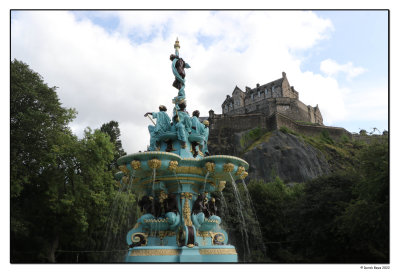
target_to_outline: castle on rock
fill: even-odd
[[[283,72],[282,77],[263,85],[257,84],[255,88],[246,87],[244,91],[236,86],[231,95],[227,95],[222,105],[222,114],[217,114],[210,110],[208,119],[210,127],[210,134],[209,138],[211,150],[215,153],[226,153],[231,152],[235,153],[237,149],[233,147],[235,136],[239,137],[246,131],[257,128],[272,131],[282,129],[287,129],[297,133],[309,136],[319,136],[324,131],[333,139],[338,140],[344,135],[351,137],[352,135],[345,128],[326,126],[323,123],[323,118],[318,105],[314,107],[305,104],[299,100],[299,92],[294,87],[290,85],[285,72]]]

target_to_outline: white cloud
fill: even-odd
[[[311,12],[290,11],[282,12],[240,11],[220,12],[198,11],[173,12],[165,11],[150,11],[98,12],[99,17],[117,16],[120,23],[112,33],[88,20],[77,20],[73,14],[65,11],[30,11],[14,14],[12,20],[12,56],[29,64],[33,70],[39,72],[50,85],[60,87],[58,91],[61,101],[65,106],[76,108],[79,113],[71,128],[80,135],[86,126],[96,128],[113,119],[120,123],[123,147],[129,153],[145,150],[149,137],[147,131],[148,119],[143,117],[145,112],[157,110],[159,104],[165,104],[171,112],[173,107],[171,100],[178,91],[172,87],[173,78],[169,55],[174,52],[173,43],[178,35],[181,45],[181,56],[193,67],[186,71],[188,111],[200,110],[202,116],[207,116],[210,109],[220,114],[223,100],[237,84],[242,90],[246,86],[255,87],[256,83],[263,84],[281,77],[281,72],[285,71],[291,84],[299,91],[301,100],[306,104],[319,105],[326,124],[346,118],[348,114],[343,98],[346,89],[340,86],[332,75],[324,76],[310,72],[303,72],[300,68],[301,62],[292,51],[310,49],[320,41],[328,38],[333,28],[330,20],[322,19]],[[132,37],[139,41],[131,41]]]
[[[335,61],[331,59],[325,59],[327,60],[323,60],[320,64],[320,69],[321,71],[329,76],[334,76],[341,72],[345,73],[348,80],[349,79],[350,79],[362,74],[362,73],[366,72],[366,69],[362,67],[358,67],[354,66],[352,62],[348,62],[345,64],[340,65]]]

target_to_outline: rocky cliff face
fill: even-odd
[[[306,143],[294,135],[283,133],[279,131],[275,131],[267,141],[261,143],[250,150],[244,153],[242,157],[250,164],[249,175],[251,179],[258,179],[271,180],[276,175],[286,182],[303,182],[317,177],[330,172],[330,167],[323,154],[317,149]]]
[[[307,143],[301,138],[295,135],[276,130],[268,133],[258,133],[257,137],[253,139],[251,137],[246,139],[249,135],[249,131],[237,133],[225,131],[219,135],[211,135],[209,141],[209,149],[212,154],[228,154],[237,156],[242,158],[250,164],[248,180],[257,179],[268,181],[277,176],[286,182],[303,182],[317,177],[330,172],[332,170],[330,165],[322,152],[318,149]]]

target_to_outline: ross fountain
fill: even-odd
[[[248,163],[240,158],[224,155],[209,156],[207,148],[208,130],[208,121],[200,122],[198,118],[199,114],[194,112],[191,118],[186,110],[185,87],[185,68],[191,68],[179,55],[180,44],[177,38],[174,47],[176,52],[169,57],[172,62],[172,69],[175,79],[173,86],[178,89],[178,96],[173,98],[174,107],[171,121],[167,113],[167,107],[160,105],[159,112],[145,113],[146,117],[151,116],[158,121],[149,127],[150,137],[150,145],[147,151],[124,156],[117,160],[120,171],[115,175],[121,184],[130,183],[132,187],[143,195],[139,201],[139,205],[143,214],[128,233],[126,238],[129,248],[128,252],[125,258],[125,262],[238,262],[238,257],[235,247],[229,244],[227,232],[221,227],[221,219],[217,214],[216,200],[210,194],[217,191],[222,192],[227,181],[234,182],[247,176]]]

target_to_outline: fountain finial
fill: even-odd
[[[177,36],[174,46],[175,52],[177,56],[179,56],[179,52],[180,46],[179,41]]]

